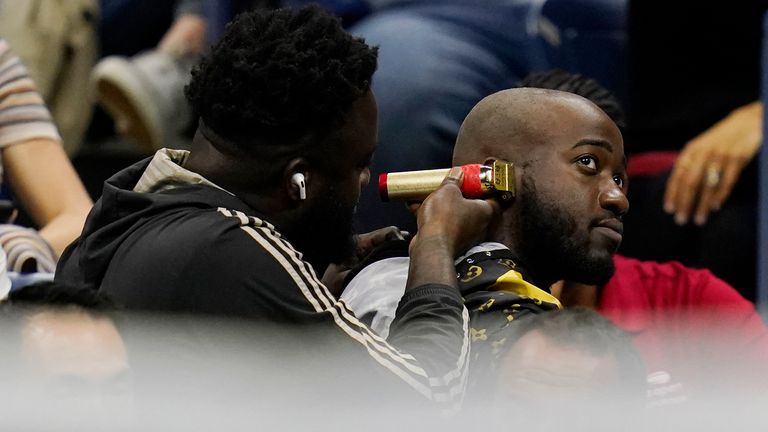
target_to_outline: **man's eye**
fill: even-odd
[[[587,155],[579,157],[578,162],[584,166],[592,170],[597,170],[597,159],[592,156]]]
[[[625,184],[624,179],[620,176],[617,175],[613,177],[614,182],[616,183],[618,187],[623,189]]]

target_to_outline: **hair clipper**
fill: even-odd
[[[503,201],[508,201],[515,197],[515,187],[514,164],[500,160],[494,160],[490,166],[478,164],[471,164],[460,166],[464,174],[460,187],[463,197],[473,199],[497,196]],[[379,177],[379,191],[382,201],[419,201],[423,200],[440,186],[451,169],[437,169],[415,171],[383,173]]]

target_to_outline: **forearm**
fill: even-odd
[[[406,352],[418,360],[418,364],[427,374],[432,399],[439,402],[453,400],[464,391],[466,383],[466,372],[469,353],[469,339],[468,330],[469,318],[458,290],[451,286],[435,284],[430,284],[412,288],[407,291],[401,300],[395,318],[390,327],[388,342],[402,352]]]
[[[2,152],[5,175],[16,197],[39,228],[44,239],[60,254],[67,245],[79,235],[88,212],[92,206],[92,202],[75,171],[58,142],[45,139],[36,139],[4,147]]]
[[[83,209],[60,214],[39,230],[39,233],[54,250],[57,257],[60,257],[65,248],[81,234],[85,219],[88,213],[88,208]]]
[[[466,381],[466,371],[469,348],[468,326],[469,317],[458,289],[454,259],[458,253],[485,236],[485,232],[489,222],[498,211],[498,204],[492,201],[464,199],[459,188],[464,174],[459,167],[451,169],[440,188],[429,196],[420,206],[417,213],[419,232],[414,239],[409,250],[410,260],[408,281],[390,330],[390,343],[413,354],[430,377],[429,382],[434,400],[452,400],[463,392]]]
[[[451,246],[447,244],[444,237],[419,234],[410,249],[410,261],[408,281],[389,333],[389,342],[399,349],[412,354],[431,378],[430,382],[435,401],[450,400],[463,391],[469,346],[468,331],[468,317],[457,284]]]
[[[409,252],[410,262],[406,294],[411,288],[429,284],[440,284],[452,287],[458,292],[458,287],[455,275],[455,266],[452,248],[447,243],[444,237],[437,235],[419,234],[414,240]]]

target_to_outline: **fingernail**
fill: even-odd
[[[663,208],[666,213],[671,214],[674,212],[674,208],[672,204],[670,203],[665,203]]]
[[[719,202],[717,203],[712,204],[712,210],[716,211],[720,210],[721,206],[721,205]]]
[[[685,225],[687,221],[687,217],[681,213],[676,213],[674,219],[676,224],[681,225]]]
[[[697,215],[694,219],[694,223],[699,226],[703,226],[706,222],[706,217]]]

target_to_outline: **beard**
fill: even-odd
[[[612,252],[605,250],[596,250],[591,244],[588,230],[579,230],[577,222],[564,206],[557,206],[558,200],[537,192],[534,185],[524,180],[522,184],[520,249],[524,262],[531,266],[534,274],[547,275],[553,280],[566,280],[585,284],[602,286],[610,279],[615,271]]]
[[[353,220],[356,209],[357,203],[347,203],[333,186],[330,186],[324,195],[323,199],[316,200],[313,206],[304,214],[294,235],[297,248],[303,253],[305,260],[311,263],[320,275],[330,263],[340,263],[354,254],[356,247],[353,229]]]

